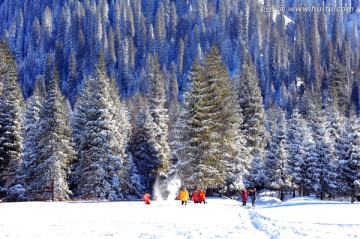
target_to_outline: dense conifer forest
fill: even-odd
[[[299,195],[316,194],[322,198],[326,195],[350,196],[353,200],[360,191],[360,126],[359,122],[360,46],[360,2],[356,0],[293,0],[289,1],[209,0],[0,0],[0,198],[10,201],[25,200],[47,200],[50,196],[46,189],[53,181],[55,200],[78,199],[103,199],[118,200],[138,198],[146,191],[152,192],[155,182],[159,187],[161,196],[167,195],[167,186],[171,180],[181,179],[182,185],[190,188],[205,187],[208,191],[229,195],[235,194],[245,187],[256,187],[279,191],[282,198],[287,191]]]

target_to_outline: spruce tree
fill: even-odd
[[[197,60],[192,67],[192,82],[189,87],[189,91],[184,93],[179,114],[175,123],[173,133],[173,140],[171,143],[172,155],[176,161],[175,169],[183,184],[191,188],[195,188],[199,186],[198,183],[202,180],[202,175],[200,170],[201,160],[201,155],[194,141],[195,133],[195,127],[200,127],[195,124],[194,118],[195,116],[195,102],[198,102],[200,94],[198,84],[201,68]]]
[[[252,157],[251,165],[250,163],[250,168],[247,175],[245,175],[244,179],[244,183],[246,187],[255,188],[259,189],[257,190],[263,189],[266,185],[266,179],[264,167],[264,155],[260,156],[260,155],[261,154],[257,153]]]
[[[335,185],[333,185],[332,178],[336,178],[333,176],[334,170],[334,157],[331,151],[331,147],[329,138],[329,134],[325,126],[325,119],[322,112],[314,110],[311,116],[312,127],[313,135],[315,143],[315,148],[316,160],[314,163],[314,169],[313,188],[315,192],[320,194],[320,198],[323,199],[325,193],[329,193],[334,190]]]
[[[121,174],[123,166],[123,158],[121,157],[122,145],[120,145],[115,133],[118,129],[113,121],[115,117],[111,95],[109,91],[110,87],[109,79],[106,74],[104,56],[100,53],[99,61],[95,69],[94,78],[88,78],[75,106],[72,123],[74,128],[75,138],[75,142],[80,145],[77,146],[78,164],[75,170],[75,188],[76,196],[82,198],[119,199],[123,198],[121,183]]]
[[[185,147],[178,143],[177,153],[178,161],[177,166],[178,174],[186,185],[197,185],[217,190],[222,188],[226,191],[236,191],[243,187],[242,180],[245,165],[249,163],[239,154],[244,150],[239,129],[242,119],[242,115],[237,103],[230,77],[225,65],[222,62],[218,48],[215,45],[207,55],[205,61],[201,66],[195,63],[193,67],[192,79],[192,85],[189,91],[189,95],[184,98],[186,106],[180,114],[178,128],[184,127],[184,132],[181,132]]]
[[[299,190],[299,194],[306,195],[309,193],[312,188],[313,183],[312,179],[313,171],[313,165],[315,161],[316,157],[315,150],[315,145],[310,127],[308,125],[307,121],[302,117],[295,111],[292,117],[289,121],[289,125],[287,129],[288,151],[287,149],[288,158],[288,162],[286,167],[286,171],[291,177],[292,188],[295,190],[297,187]],[[296,193],[293,191],[293,195]]]
[[[78,92],[77,85],[78,84],[77,81],[79,77],[79,73],[76,71],[78,70],[76,57],[74,52],[71,52],[70,54],[69,61],[68,66],[69,64],[68,71],[68,77],[67,79],[65,92],[67,93],[69,99],[71,104],[74,105],[75,101],[75,97]]]
[[[33,199],[35,194],[32,189],[31,186],[33,178],[36,176],[37,158],[40,153],[41,148],[39,144],[42,136],[39,132],[40,126],[40,113],[43,109],[43,103],[45,96],[45,83],[43,77],[39,77],[36,84],[32,96],[27,99],[26,103],[26,107],[24,115],[23,130],[22,134],[24,139],[23,142],[23,158],[22,156],[23,163],[22,165],[23,181],[28,199]]]
[[[116,140],[117,141],[113,143],[114,147],[114,153],[121,156],[121,162],[124,166],[121,171],[121,186],[123,193],[127,198],[138,197],[143,193],[141,187],[139,180],[139,176],[131,155],[128,151],[130,136],[131,125],[130,124],[130,116],[124,101],[120,100],[120,94],[119,89],[117,85],[115,77],[112,75],[109,81],[109,93],[111,109],[110,114],[112,117],[112,126],[114,129],[114,135]]]
[[[156,126],[150,113],[149,106],[145,104],[141,107],[141,111],[137,116],[136,122],[136,126],[133,134],[131,143],[130,147],[133,157],[134,163],[141,178],[141,184],[145,190],[151,193],[156,180],[157,172],[160,162],[157,152],[155,149],[156,137],[155,139]]]
[[[157,152],[160,162],[157,172],[158,176],[163,176],[169,171],[171,166],[169,158],[170,156],[170,149],[168,143],[168,128],[167,124],[169,119],[168,111],[165,107],[166,100],[164,80],[161,74],[160,67],[156,56],[155,56],[151,71],[152,72],[148,75],[150,83],[150,91],[149,102],[150,112],[156,126],[155,131],[155,149]]]
[[[142,182],[142,178],[138,170],[133,158],[131,154],[130,153],[127,157],[126,161],[124,162],[123,173],[120,175],[122,176],[121,181],[121,185],[124,195],[125,198],[129,200],[140,199],[143,194],[145,190],[144,184]]]
[[[341,191],[343,194],[351,197],[352,204],[355,200],[355,196],[360,190],[358,182],[360,178],[360,143],[360,137],[359,118],[355,116],[351,116],[349,120],[347,125],[346,132],[344,132],[344,136],[348,139],[343,141],[344,145],[342,146],[347,146],[346,154],[339,159],[339,178]]]
[[[258,79],[254,68],[250,63],[243,66],[243,71],[240,75],[238,79],[238,92],[239,90],[238,98],[240,107],[242,111],[243,117],[243,121],[240,127],[244,134],[247,142],[246,146],[251,148],[251,153],[253,156],[257,153],[261,155],[262,154],[266,144],[266,136],[267,138],[265,127],[265,114],[263,104],[263,100],[260,89],[258,85]]]
[[[337,107],[336,102],[332,102],[329,98],[328,101],[324,110],[324,114],[323,117],[325,117],[325,127],[329,134],[329,144],[331,152],[334,153],[335,149],[335,142],[337,141],[344,129],[345,121],[345,117],[341,114],[340,113]]]
[[[298,162],[302,160],[301,156],[302,157],[301,153],[303,141],[303,130],[302,126],[304,126],[301,121],[303,121],[297,109],[295,109],[291,117],[288,122],[287,133],[286,138],[287,136],[288,150],[287,148],[288,159],[288,163],[286,169],[287,173],[291,175],[291,181],[292,185],[291,186],[295,192],[295,188],[299,186],[296,181],[296,167],[298,166]],[[295,196],[295,193],[292,195]]]
[[[17,66],[12,54],[6,45],[0,41],[0,82],[2,90],[0,97],[0,177],[0,197],[6,196],[8,200],[17,200],[22,192],[22,188],[18,185],[20,182],[20,173],[22,145],[22,138],[21,131],[23,107],[23,98],[20,86],[18,82],[18,77]]]
[[[33,177],[30,180],[29,187],[36,193],[32,194],[35,199],[49,199],[50,195],[43,190],[54,182],[54,199],[57,200],[69,199],[72,193],[69,189],[67,180],[70,172],[69,164],[73,161],[75,156],[73,147],[72,134],[72,130],[70,126],[70,116],[67,108],[68,104],[67,99],[61,94],[59,86],[59,80],[60,80],[56,66],[53,66],[53,73],[50,79],[46,79],[47,89],[43,105],[43,107],[40,112],[39,133],[39,151],[36,159]]]
[[[127,157],[126,152],[128,145],[130,134],[131,125],[130,124],[130,118],[129,113],[125,104],[125,101],[120,100],[120,95],[119,88],[117,84],[114,76],[111,76],[109,80],[108,86],[109,98],[111,109],[110,114],[112,118],[112,123],[115,130],[114,133],[117,142],[113,144],[116,145],[116,154],[119,154],[121,157],[123,162],[125,162]]]
[[[271,110],[269,117],[271,121],[270,132],[270,136],[266,152],[266,157],[264,163],[264,168],[266,180],[266,184],[267,188],[279,191],[279,196],[280,200],[284,200],[284,194],[286,189],[290,187],[290,179],[289,175],[286,171],[286,169],[288,162],[286,132],[286,128],[287,126],[285,116],[285,112],[279,109]]]
[[[331,67],[330,72],[327,83],[329,94],[329,96],[334,103],[335,104],[337,104],[338,109],[341,114],[347,116],[349,112],[350,89],[350,85],[348,77],[347,78],[345,67],[341,64],[336,61],[331,65]]]

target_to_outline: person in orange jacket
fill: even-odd
[[[180,205],[187,205],[187,201],[189,200],[189,195],[187,190],[185,189],[187,188],[183,188],[180,193],[179,196],[179,198],[182,204]]]
[[[206,201],[205,203],[205,197],[206,199],[205,193],[203,188],[201,188],[198,194],[198,202],[200,203],[204,202],[205,205]]]
[[[198,203],[198,190],[195,190],[192,194],[192,199],[194,203]]]
[[[145,201],[145,204],[150,204],[150,200],[151,196],[149,193],[145,193],[142,198],[143,201]]]

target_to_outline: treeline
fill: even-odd
[[[1,72],[0,176],[1,196],[10,200],[47,198],[44,188],[54,179],[58,186],[56,199],[77,198],[105,198],[118,199],[136,197],[145,190],[150,191],[157,178],[165,195],[167,182],[178,175],[190,187],[203,186],[213,190],[231,194],[244,186],[265,187],[283,192],[288,189],[299,189],[302,195],[311,192],[355,195],[358,189],[359,163],[356,157],[356,143],[351,141],[349,131],[357,132],[355,125],[359,111],[359,40],[356,12],[290,12],[264,13],[258,1],[178,0],[136,0],[124,1],[110,0],[16,1],[0,0]],[[325,4],[340,6],[353,3],[345,1],[332,1]],[[304,5],[303,1],[286,1],[286,6]],[[295,121],[304,128],[301,132],[295,133]],[[265,5],[275,2],[264,1]]]
[[[286,118],[286,112],[279,107],[274,107],[265,112],[255,69],[252,65],[244,65],[244,72],[237,79],[232,79],[220,56],[218,49],[215,45],[202,62],[194,62],[191,75],[191,82],[182,102],[170,107],[178,110],[172,113],[168,110],[169,104],[166,100],[164,81],[156,55],[148,60],[150,68],[147,74],[151,86],[148,99],[138,95],[127,102],[121,100],[115,79],[107,76],[104,57],[101,53],[93,75],[87,78],[72,111],[68,100],[60,92],[58,71],[50,56],[47,61],[45,75],[37,81],[33,95],[24,102],[18,82],[15,62],[5,44],[0,44],[0,62],[2,94],[0,100],[1,195],[7,200],[42,200],[50,197],[46,189],[53,180],[56,201],[73,198],[88,199],[95,198],[117,200],[138,197],[145,191],[151,191],[157,179],[163,194],[167,193],[167,185],[175,178],[179,177],[184,185],[191,188],[205,187],[210,191],[231,195],[246,187],[266,188],[279,191],[282,198],[285,190],[299,190],[299,194],[317,193],[322,197],[326,194],[351,196],[353,201],[359,190],[360,168],[360,137],[359,119],[353,110],[348,119],[340,113],[336,101],[329,101],[320,108],[309,102],[309,113],[306,117],[299,115],[297,108],[290,118]],[[175,123],[170,125],[171,114],[177,115]]]

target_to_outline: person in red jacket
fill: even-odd
[[[242,206],[246,206],[246,204],[248,197],[248,193],[246,187],[245,189],[241,191],[241,195],[242,201],[243,202]]]
[[[198,203],[198,192],[196,189],[192,194],[192,199],[194,203]]]
[[[150,204],[150,200],[151,196],[149,193],[145,193],[142,198],[143,201],[145,201],[145,204]]]
[[[205,205],[206,201],[205,203],[205,197],[206,199],[205,193],[203,188],[202,187],[199,191],[198,196],[198,202],[201,203],[203,202]]]

